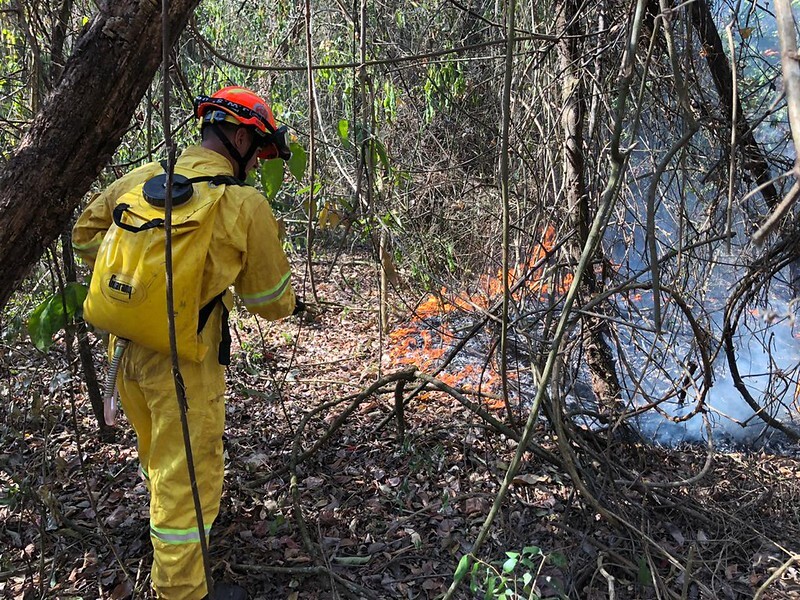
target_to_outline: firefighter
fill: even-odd
[[[199,362],[180,359],[180,368],[185,382],[191,444],[206,536],[218,514],[223,482],[223,436],[225,409],[224,364],[230,339],[227,330],[227,309],[231,306],[228,288],[232,285],[249,311],[273,321],[303,310],[303,304],[296,300],[290,279],[290,268],[279,239],[276,220],[266,199],[251,186],[228,185],[221,198],[204,261],[199,305],[210,309],[198,340],[210,349]],[[123,410],[136,432],[141,474],[150,492],[150,532],[153,549],[152,583],[157,596],[166,600],[197,600],[208,597],[197,522],[194,507],[170,357],[132,341],[124,351],[116,381]],[[242,87],[226,87],[211,95],[195,99],[195,113],[201,127],[201,142],[184,150],[176,161],[175,170],[186,177],[226,176],[244,180],[260,159],[290,157],[285,127],[278,127],[267,103],[253,92]],[[92,268],[108,250],[101,243],[112,222],[117,200],[164,171],[158,162],[135,169],[98,195],[80,216],[73,230],[73,249]],[[219,600],[247,599],[244,588],[221,582],[215,585],[213,597]]]

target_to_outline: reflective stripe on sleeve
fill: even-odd
[[[199,543],[200,541],[197,527],[186,529],[174,529],[158,528],[151,524],[150,529],[151,536],[164,543],[175,545],[194,543]],[[206,528],[206,537],[208,537],[211,527],[209,524]]]
[[[265,305],[281,297],[288,287],[290,282],[291,272],[287,272],[278,284],[271,289],[251,294],[246,294],[241,296],[246,308],[255,307]]]
[[[73,241],[72,244],[73,249],[79,252],[84,252],[95,249],[99,248],[102,242],[102,236],[98,239],[94,239],[86,244],[78,244]]]
[[[139,471],[140,477],[144,480],[149,482],[149,475],[145,468],[140,464],[139,467]]]

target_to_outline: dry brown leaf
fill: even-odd
[[[550,481],[549,477],[531,474],[519,474],[512,480],[512,484],[520,486],[532,486],[538,483],[544,483]]]

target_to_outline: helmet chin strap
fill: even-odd
[[[241,181],[245,180],[247,176],[247,165],[250,160],[257,151],[259,147],[255,142],[255,138],[251,143],[247,151],[243,157],[238,150],[223,131],[215,122],[209,125],[214,133],[221,141],[230,155],[237,163],[238,167],[234,176]]]

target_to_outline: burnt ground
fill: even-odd
[[[270,323],[240,316],[234,319],[234,360],[229,372],[226,481],[220,517],[213,527],[210,550],[215,576],[240,583],[257,599],[438,598],[447,590],[462,555],[470,550],[497,494],[517,445],[450,396],[437,392],[413,399],[405,409],[405,435],[400,441],[393,411],[395,384],[358,396],[382,377],[396,371],[379,330],[374,267],[351,258],[338,264],[329,278],[317,275],[320,304],[311,316]],[[571,447],[587,490],[611,516],[591,504],[571,480],[550,430],[542,420],[519,472],[456,598],[490,598],[486,587],[504,582],[515,598],[754,598],[800,598],[800,556],[800,463],[789,456],[715,453],[707,471],[705,448],[664,449],[576,432]],[[134,437],[123,417],[114,443],[100,443],[83,382],[71,379],[62,341],[44,356],[23,340],[3,346],[0,418],[0,595],[4,598],[150,598],[147,492],[138,477]],[[495,402],[474,400],[502,422],[507,415]],[[399,308],[391,324],[401,325],[407,313]],[[96,343],[97,364],[102,364],[101,347]],[[647,489],[641,481],[665,485]],[[313,448],[305,461],[296,457]]]

